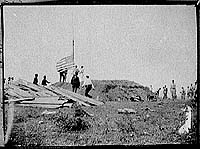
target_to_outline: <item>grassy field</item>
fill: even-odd
[[[8,145],[35,146],[47,146],[90,145],[110,144],[115,145],[143,145],[166,144],[194,143],[196,141],[194,137],[194,130],[188,135],[181,136],[176,132],[184,122],[185,118],[185,114],[180,110],[186,102],[178,100],[174,101],[167,100],[162,102],[113,102],[115,101],[107,102],[103,105],[94,107],[65,108],[56,109],[56,114],[41,114],[46,109],[42,108],[24,107],[16,106],[15,109],[14,122]],[[118,114],[117,109],[120,108],[130,108],[138,111],[134,114]],[[82,109],[94,115],[92,117],[84,115],[75,115],[81,112]],[[196,117],[195,110],[193,116]],[[194,119],[192,123],[196,123]]]

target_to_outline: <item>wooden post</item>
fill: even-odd
[[[3,74],[3,58],[2,39],[3,35],[2,37],[2,23],[1,21],[0,28],[0,146],[4,146],[4,135],[5,137],[4,130],[4,117],[5,119],[4,114],[3,95],[3,79],[4,81]],[[2,12],[2,5],[0,8],[0,21],[2,16],[3,15]]]

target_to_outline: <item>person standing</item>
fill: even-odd
[[[33,84],[39,85],[38,84],[38,74],[35,74],[34,81],[33,79]]]
[[[190,99],[190,89],[188,85],[187,90],[187,98]]]
[[[73,71],[73,75],[76,75],[74,74],[79,73],[79,70],[77,65],[75,65],[75,67]]]
[[[78,88],[80,87],[80,81],[78,76],[78,72],[76,72],[73,76],[71,80],[72,87],[72,91],[76,93]]]
[[[193,98],[194,92],[193,84],[191,84],[190,89],[190,97]]]
[[[8,77],[8,84],[10,84],[11,78],[12,77]]]
[[[175,98],[176,100],[176,86],[174,82],[174,80],[172,80],[172,83],[170,89],[173,101]]]
[[[180,92],[181,94],[181,99],[184,100],[185,100],[185,97],[186,93],[184,89],[184,87],[182,87],[182,91]]]
[[[67,76],[67,74],[68,70],[66,69],[63,73],[63,82],[66,82]]]
[[[159,93],[161,89],[160,87],[156,92],[156,96],[159,97]]]
[[[63,71],[62,71],[58,74],[60,74],[60,82],[62,82],[63,76]]]
[[[84,66],[81,66],[79,74],[81,82],[85,81],[84,80]]]
[[[163,88],[163,99],[167,99],[167,94],[168,90],[166,86],[166,84]]]
[[[194,98],[197,99],[197,81],[195,82],[194,93]]]
[[[95,89],[93,84],[88,75],[87,75],[82,86],[83,87],[87,88],[85,90],[85,96],[91,98],[93,97],[87,93],[89,93],[91,89]]]
[[[151,84],[150,86],[150,91],[154,92],[153,91],[153,88]]]
[[[41,84],[44,86],[46,86],[48,85],[46,84],[51,82],[47,81],[45,74],[44,76]]]

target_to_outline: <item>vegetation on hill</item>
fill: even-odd
[[[147,95],[153,95],[153,94],[148,87],[145,87],[133,81],[121,80],[92,80],[93,84],[94,84],[95,90],[91,90],[90,93],[93,97],[95,100],[99,95],[99,99],[104,102],[111,101],[130,101],[132,97],[139,96],[144,100],[147,100]],[[71,85],[72,84],[66,83],[62,83],[58,82],[54,84],[53,85],[57,87],[61,87],[68,90],[72,90]],[[81,87],[78,91],[78,93],[84,95],[84,89],[82,88]]]

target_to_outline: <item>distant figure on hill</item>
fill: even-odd
[[[60,82],[62,82],[63,76],[63,71],[62,71],[58,74],[60,74]]]
[[[195,86],[194,88],[193,84],[191,84],[190,89],[190,97],[193,98],[194,96],[195,90]]]
[[[170,89],[173,101],[175,98],[176,100],[177,95],[176,97],[176,86],[174,82],[174,80],[172,80],[172,83]]]
[[[38,74],[35,74],[34,81],[33,79],[33,84],[39,85],[38,84]]]
[[[163,88],[163,99],[167,99],[167,94],[168,90],[166,86],[166,84]]]
[[[184,89],[184,87],[182,87],[182,91],[180,92],[181,94],[181,99],[184,100],[185,100],[185,97],[186,93]]]
[[[45,74],[44,77],[42,81],[42,85],[45,86],[46,86],[48,85],[46,84],[51,82],[47,81]]]
[[[191,83],[190,90],[190,98],[192,98],[193,94],[193,87]]]
[[[78,72],[76,72],[73,76],[71,80],[72,87],[72,91],[76,93],[78,88],[80,88],[80,83],[78,75]]]
[[[87,93],[89,93],[91,89],[95,89],[93,84],[88,75],[87,75],[82,86],[83,87],[87,88],[85,90],[85,96],[91,98],[93,97]]]
[[[188,85],[187,90],[187,97],[189,100],[190,96],[190,89]]]
[[[153,91],[153,88],[151,84],[150,86],[150,91],[154,92]]]
[[[195,83],[194,96],[194,98],[197,99],[197,80]]]
[[[11,77],[11,84],[14,80],[14,77]]]
[[[81,82],[85,81],[84,80],[84,66],[81,66],[79,74]]]
[[[160,87],[156,92],[156,96],[159,97],[159,93],[161,89]]]
[[[9,85],[11,81],[11,77],[8,77],[8,83]]]

